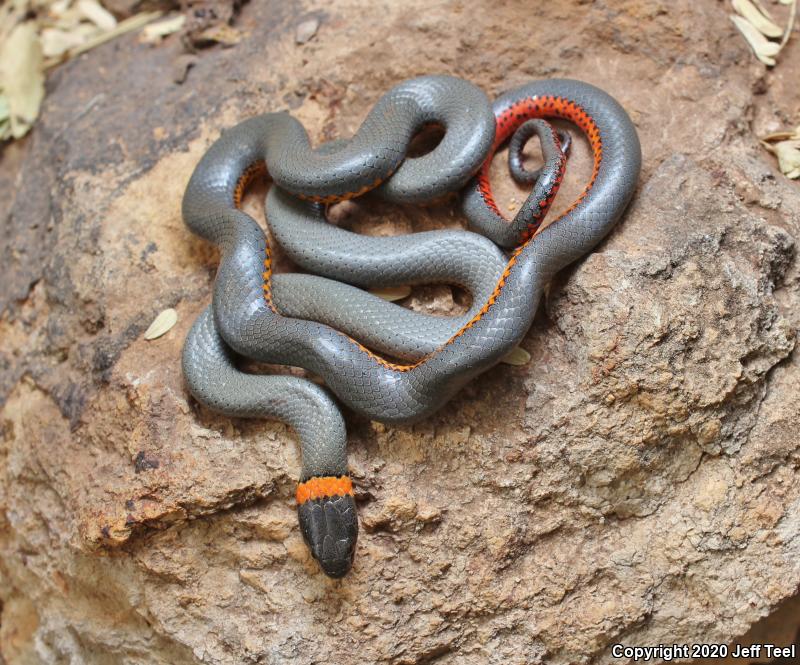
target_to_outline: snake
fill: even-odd
[[[220,261],[212,292],[212,303],[199,315],[186,338],[181,362],[190,393],[204,406],[231,416],[280,419],[294,429],[300,441],[302,464],[296,495],[300,532],[324,574],[339,579],[352,568],[358,533],[354,486],[347,467],[346,427],[338,403],[369,419],[391,424],[411,423],[435,413],[467,383],[496,364],[525,338],[545,288],[556,273],[592,250],[618,223],[635,191],[642,162],[637,130],[621,104],[592,84],[568,79],[538,80],[510,90],[491,103],[479,88],[454,76],[421,76],[401,83],[380,98],[352,138],[314,149],[303,126],[286,113],[268,113],[248,119],[224,132],[205,153],[192,174],[183,197],[182,214],[189,229],[219,247]],[[421,204],[462,191],[462,208],[473,231],[434,231],[387,238],[356,234],[327,222],[328,205],[370,192],[392,202]],[[431,325],[433,318],[381,300],[362,290],[378,285],[433,283],[442,281],[468,289],[474,302],[466,314]],[[543,223],[564,175],[566,157],[558,134],[548,119],[562,119],[580,128],[592,151],[592,174],[580,195],[555,221]],[[505,220],[494,198],[488,172],[496,151],[518,131],[512,151],[518,159],[512,171],[536,184],[513,220]],[[270,234],[298,267],[313,274],[272,275],[272,250],[262,227],[239,206],[249,179],[264,172],[272,179],[265,207]],[[322,379],[326,387],[299,376],[249,374],[237,368],[240,356],[258,362],[299,367]],[[443,127],[444,135],[432,151],[419,157],[407,156],[414,137],[431,123]],[[539,173],[525,172],[520,156],[525,140],[538,135],[545,164]]]

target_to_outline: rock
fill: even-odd
[[[24,144],[8,146],[0,156],[3,281],[0,324],[0,451],[0,650],[9,662],[248,663],[308,662],[611,663],[610,644],[728,642],[793,594],[800,584],[799,363],[795,347],[800,307],[796,253],[800,197],[755,138],[790,115],[800,101],[795,79],[797,48],[766,75],[728,26],[725,7],[717,3],[596,3],[496,4],[486,13],[414,1],[385,5],[325,4],[325,29],[302,49],[295,48],[295,28],[312,10],[289,3],[247,4],[236,20],[240,43],[199,53],[189,78],[179,86],[170,72],[183,47],[173,39],[152,48],[127,35],[53,71],[40,120]],[[346,414],[362,529],[353,572],[340,582],[324,578],[302,542],[293,505],[300,458],[294,436],[283,424],[216,417],[189,399],[180,371],[179,354],[188,327],[209,300],[217,252],[183,228],[180,199],[195,163],[222,129],[254,113],[291,107],[315,140],[350,136],[376,99],[400,78],[444,70],[471,79],[492,95],[534,77],[572,76],[600,84],[630,110],[642,137],[645,160],[640,189],[624,221],[598,251],[557,277],[523,347],[532,355],[525,367],[498,366],[470,385],[439,414],[413,427],[388,427]],[[365,200],[347,208],[341,219],[379,233],[459,226],[456,203],[404,209]],[[557,207],[566,208],[590,173],[586,144],[577,140]],[[450,290],[422,289],[409,299],[417,307],[447,312],[464,306]],[[508,180],[502,157],[492,168],[502,206],[525,195]],[[157,340],[142,337],[157,313],[174,307],[179,323]]]

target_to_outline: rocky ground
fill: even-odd
[[[800,303],[796,240],[800,234],[800,189],[783,176],[756,136],[798,124],[800,39],[794,38],[772,72],[756,62],[719,2],[659,1],[522,3],[336,2],[325,3],[250,2],[233,21],[240,43],[185,55],[186,41],[175,35],[152,47],[130,34],[58,68],[49,76],[46,104],[32,135],[0,153],[3,282],[0,291],[0,432],[0,650],[7,663],[171,664],[222,663],[564,664],[611,663],[610,644],[729,642],[794,594],[800,584],[800,403],[800,357],[795,349]],[[619,99],[635,120],[645,152],[641,186],[624,222],[599,250],[557,278],[524,345],[533,357],[526,367],[497,366],[431,419],[410,428],[387,427],[346,414],[362,526],[355,567],[343,581],[328,580],[309,556],[297,527],[293,496],[299,468],[297,442],[285,425],[215,417],[188,397],[178,364],[183,337],[209,298],[217,258],[213,248],[188,233],[180,217],[180,197],[195,163],[222,129],[254,113],[289,108],[319,141],[351,134],[379,96],[401,78],[441,71],[471,79],[492,95],[530,79],[568,75],[598,84]],[[460,225],[456,204],[424,209],[387,207],[366,199],[339,212],[357,228],[397,233]],[[406,304],[445,311],[464,304],[447,287],[416,290]],[[559,203],[564,208],[588,174],[587,147],[578,143]],[[158,341],[141,336],[158,311],[175,306],[179,324]],[[497,160],[495,179],[510,210],[523,198]],[[298,45],[296,28],[311,18],[320,22],[315,36]]]

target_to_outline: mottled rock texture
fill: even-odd
[[[186,59],[177,35],[154,47],[128,36],[62,66],[50,76],[42,118],[26,143],[5,148],[0,159],[2,241],[0,415],[0,650],[8,663],[170,664],[413,663],[609,663],[611,643],[727,642],[794,593],[800,583],[800,363],[795,339],[800,311],[796,241],[800,232],[800,189],[782,176],[754,136],[798,123],[800,37],[790,43],[779,67],[765,74],[726,17],[726,3],[679,0],[604,2],[336,2],[325,3],[250,2],[238,14],[239,45],[199,51],[182,85]],[[299,468],[297,442],[285,425],[216,417],[189,399],[178,367],[182,339],[208,299],[217,259],[214,249],[188,233],[179,217],[181,194],[194,165],[222,128],[263,110],[292,109],[318,141],[350,135],[380,94],[404,77],[443,71],[472,79],[491,95],[535,77],[570,76],[596,83],[620,99],[637,123],[645,155],[640,189],[623,223],[599,250],[557,278],[524,345],[533,358],[526,367],[499,366],[471,385],[438,415],[412,428],[385,427],[346,413],[362,528],[354,570],[338,583],[323,577],[301,540],[292,499]],[[394,233],[461,225],[455,203],[424,209],[389,207],[367,200],[341,208],[338,216],[362,231]],[[414,291],[410,305],[442,312],[463,305],[460,295],[439,287]],[[578,141],[558,206],[565,207],[589,173],[586,145]],[[167,336],[146,343],[141,335],[159,310],[172,306],[180,322]],[[505,207],[523,198],[498,159],[494,173]],[[298,24],[317,18],[319,31],[303,46],[295,43]]]

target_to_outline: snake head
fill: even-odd
[[[358,532],[358,523],[350,479],[344,476],[337,478],[314,478],[298,486],[298,517],[304,540],[325,574],[332,578],[342,578],[350,569],[353,562]]]

